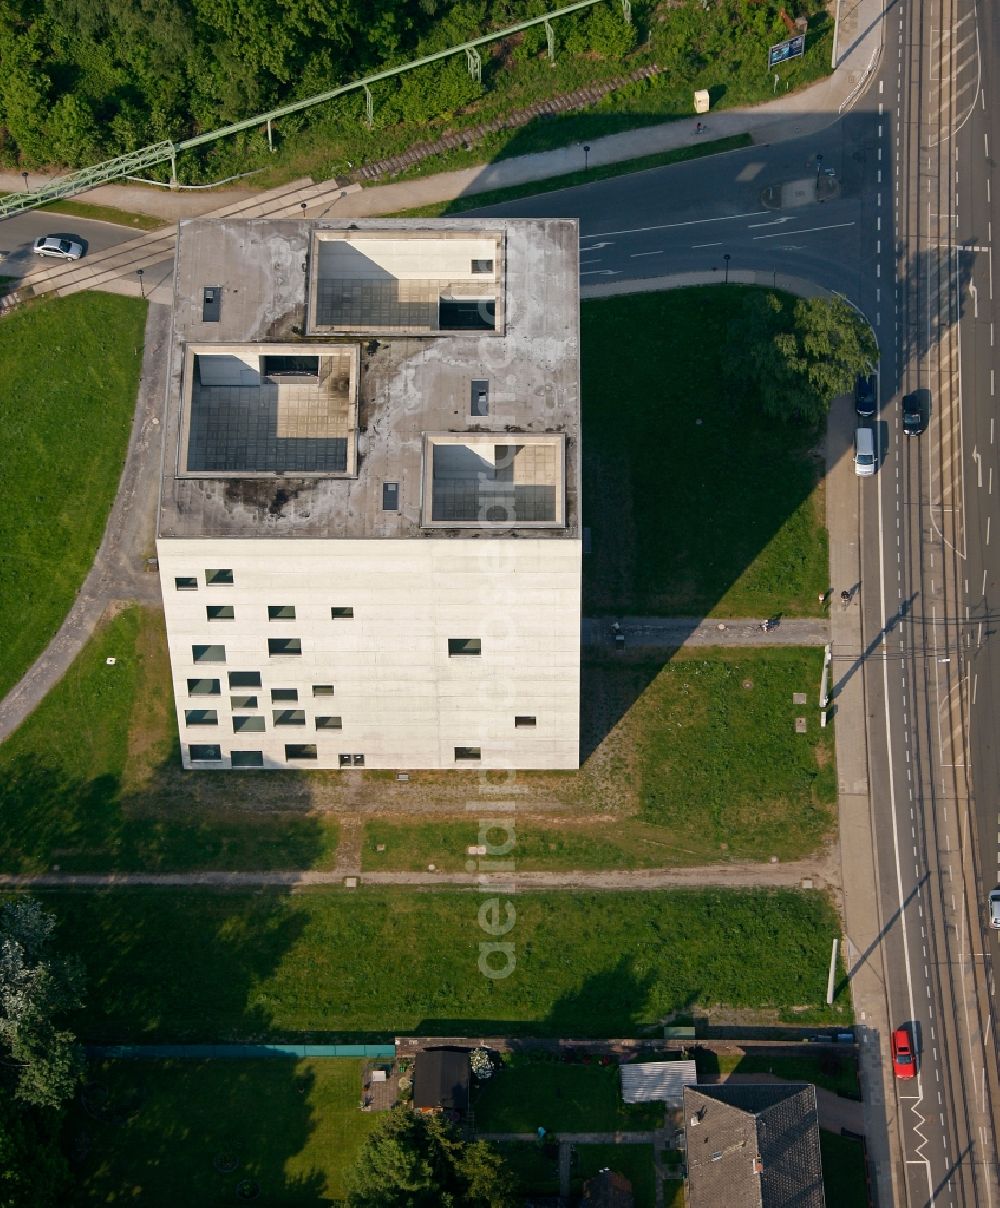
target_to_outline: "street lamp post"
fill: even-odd
[[[589,154],[591,149],[590,145],[585,144],[583,148],[585,156],[585,170],[587,170],[589,166]]]
[[[29,175],[27,171],[23,171],[21,174],[24,182],[24,186],[25,192],[29,192],[28,185],[28,177]]]
[[[728,284],[729,276],[729,264],[731,257],[730,253],[725,253],[723,257],[725,264],[725,284]]]
[[[823,157],[822,153],[817,153],[816,158],[816,186],[818,190],[822,169]]]
[[[140,268],[135,271],[139,281],[141,297],[145,300],[144,283],[143,279],[144,275],[144,269]]]

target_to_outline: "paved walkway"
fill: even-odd
[[[830,622],[822,619],[788,619],[774,618],[767,632],[762,631],[762,619],[729,619],[724,621],[701,618],[623,616],[584,619],[582,626],[582,641],[584,646],[616,646],[614,626],[617,622],[626,649],[637,648],[673,649],[682,646],[824,646],[832,639]]]

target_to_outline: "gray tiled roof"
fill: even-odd
[[[687,1150],[689,1207],[697,1208],[825,1208],[815,1088],[809,1084],[728,1084],[685,1087],[684,1103]]]

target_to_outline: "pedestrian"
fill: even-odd
[[[703,125],[700,120],[696,123],[696,127],[695,131],[696,135],[700,135],[704,129]]]
[[[847,606],[850,602],[851,598],[851,594],[847,589],[841,591],[840,597],[843,605]]]

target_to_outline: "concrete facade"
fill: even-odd
[[[581,566],[577,224],[563,221],[453,220],[356,224],[226,221],[181,224],[157,546],[183,762],[194,768],[576,768],[579,760]],[[328,323],[314,324],[307,300],[318,295],[309,265],[315,263]],[[371,265],[367,282],[356,266],[360,248]],[[350,265],[351,280],[336,277],[340,264]]]

